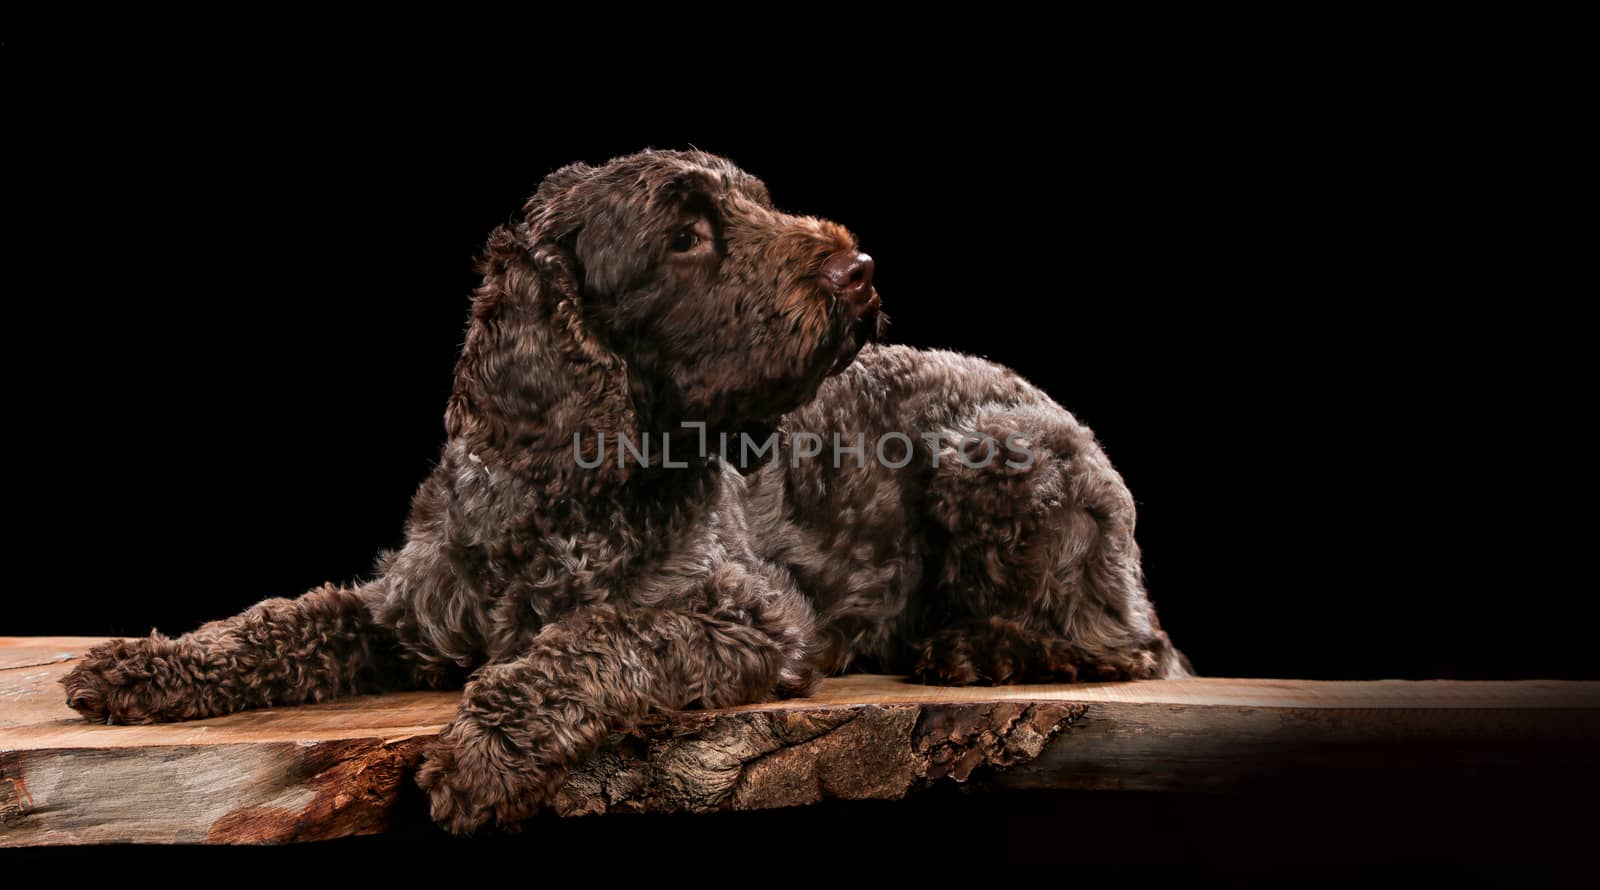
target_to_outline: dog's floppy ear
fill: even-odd
[[[473,295],[471,321],[446,412],[446,429],[452,441],[459,441],[478,459],[538,477],[552,492],[597,492],[626,478],[629,468],[617,467],[618,436],[638,443],[638,420],[630,398],[626,363],[588,330],[575,260],[531,214],[532,225],[500,226],[492,232],[476,266],[484,279]],[[591,466],[600,436],[604,438],[607,461]],[[591,467],[579,466],[579,456]]]

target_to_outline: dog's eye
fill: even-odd
[[[709,218],[701,216],[682,226],[673,237],[669,246],[670,252],[678,254],[694,254],[699,257],[713,252],[713,246],[716,242],[716,233]]]
[[[693,226],[689,226],[680,231],[671,245],[671,250],[675,252],[686,252],[694,248],[700,242],[700,237]]]

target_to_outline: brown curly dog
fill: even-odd
[[[544,179],[519,222],[490,234],[446,417],[448,439],[437,467],[416,493],[402,549],[382,555],[371,581],[273,599],[179,637],[118,640],[94,648],[65,679],[69,705],[96,722],[139,723],[209,717],[248,708],[314,702],[352,693],[465,684],[458,715],[428,751],[418,774],[436,820],[455,833],[518,823],[548,801],[566,773],[605,737],[660,709],[727,706],[808,692],[819,676],[860,665],[955,684],[1180,676],[1187,667],[1161,631],[1141,583],[1132,498],[1088,431],[1039,391],[1000,367],[956,354],[871,345],[883,325],[869,259],[841,225],[777,212],[763,184],[720,158],[697,152],[644,152],[597,167],[570,165]],[[999,442],[1003,459],[976,459]]]

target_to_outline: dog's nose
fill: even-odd
[[[865,309],[872,296],[872,280],[874,269],[874,262],[868,254],[852,251],[842,251],[833,254],[824,261],[821,272],[829,281],[838,295],[858,310]]]

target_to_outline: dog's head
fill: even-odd
[[[495,230],[479,266],[485,278],[474,299],[474,315],[447,420],[452,436],[478,435],[512,448],[569,443],[573,432],[648,434],[674,433],[684,422],[704,422],[711,433],[774,418],[812,398],[824,377],[847,366],[862,346],[879,335],[884,320],[872,282],[873,265],[844,227],[821,219],[790,215],[775,209],[763,184],[725,159],[699,152],[644,152],[597,166],[570,164],[547,177],[526,205],[523,223]]]

